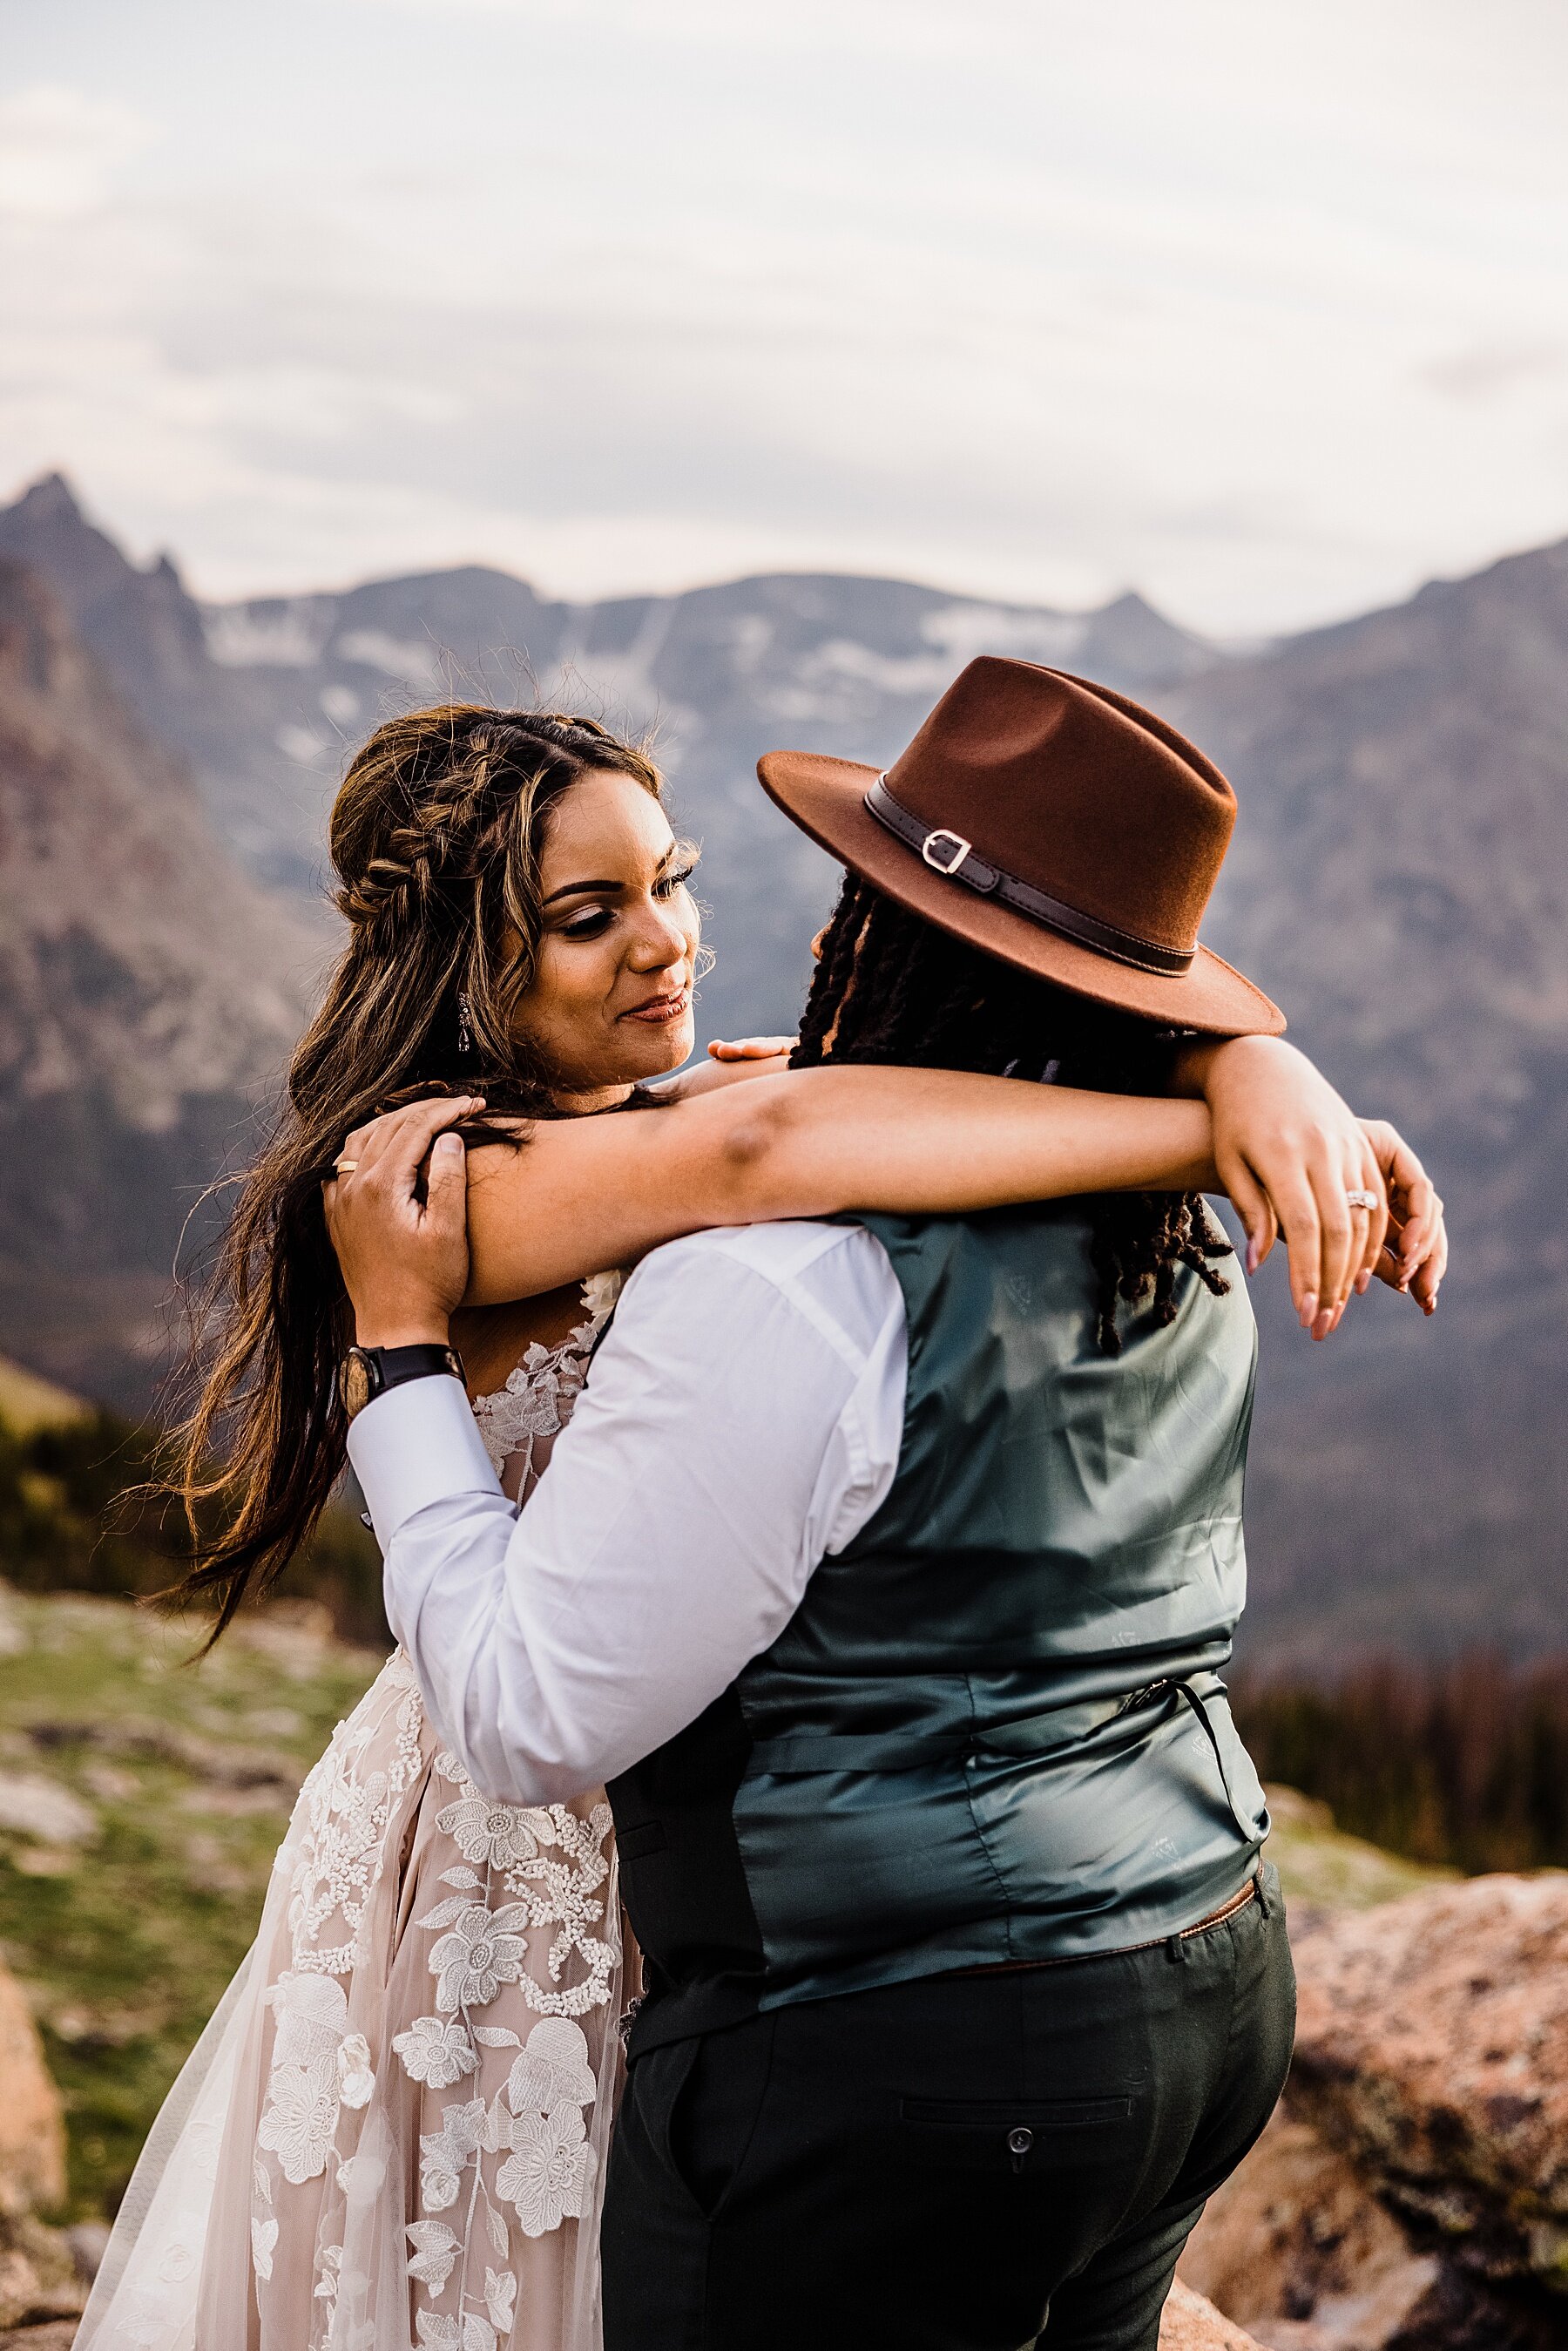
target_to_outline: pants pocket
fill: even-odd
[[[1058,2100],[973,2101],[904,2096],[899,2105],[899,2146],[905,2160],[918,2168],[1001,2172],[1022,2177],[1081,2161],[1096,2135],[1130,2122],[1135,2105],[1130,2093]]]
[[[700,2036],[679,2047],[689,2055],[670,2086],[664,2137],[670,2168],[705,2220],[714,2220],[727,2200],[755,2134],[771,2072],[774,2022],[767,2017],[725,2031]]]

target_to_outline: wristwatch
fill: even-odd
[[[388,1390],[409,1382],[434,1375],[451,1375],[465,1383],[464,1368],[460,1354],[450,1344],[419,1343],[389,1348],[352,1346],[344,1356],[338,1371],[338,1393],[346,1416],[351,1421],[370,1402]]]

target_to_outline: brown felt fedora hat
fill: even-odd
[[[1170,1025],[1227,1035],[1281,1033],[1285,1017],[1256,987],[1198,942],[1199,927],[1229,841],[1237,808],[1231,788],[1215,765],[1158,716],[1096,683],[1017,660],[982,656],[971,662],[931,712],[908,749],[885,771],[808,752],[771,751],[757,765],[763,785],[779,807],[834,856],[902,905],[993,956],[1087,997]]]

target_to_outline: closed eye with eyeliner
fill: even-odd
[[[623,1094],[628,1080],[650,1081],[680,1067],[692,1050],[692,995],[701,926],[691,890],[697,852],[674,838],[660,805],[630,778],[608,771],[584,777],[556,807],[543,847],[539,872],[542,926],[537,947],[536,980],[519,1007],[517,1024],[566,1108],[591,1109]]]

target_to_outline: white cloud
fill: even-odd
[[[151,136],[151,127],[131,110],[113,100],[91,98],[66,85],[47,84],[25,89],[0,99],[0,215],[44,221],[66,221],[94,210],[101,202],[118,167],[140,151]]]
[[[335,582],[369,570],[489,559],[582,596],[774,566],[897,570],[970,591],[1071,604],[1137,584],[1185,619],[1222,631],[1270,630],[1347,610],[1568,527],[1568,380],[1554,338],[1568,240],[1568,162],[1557,120],[1568,21],[1525,0],[1380,0],[1262,11],[1250,0],[1111,0],[1095,12],[1055,0],[794,0],[787,9],[663,0],[275,0],[266,19],[167,0],[151,36],[105,0],[60,0],[32,26],[29,68],[33,164],[26,216],[0,213],[0,451],[12,479],[61,463],[140,545],[171,541],[212,593]]]
[[[1453,398],[1468,402],[1492,402],[1541,378],[1562,374],[1568,358],[1563,344],[1489,343],[1482,341],[1430,361],[1422,371],[1426,382]]]

